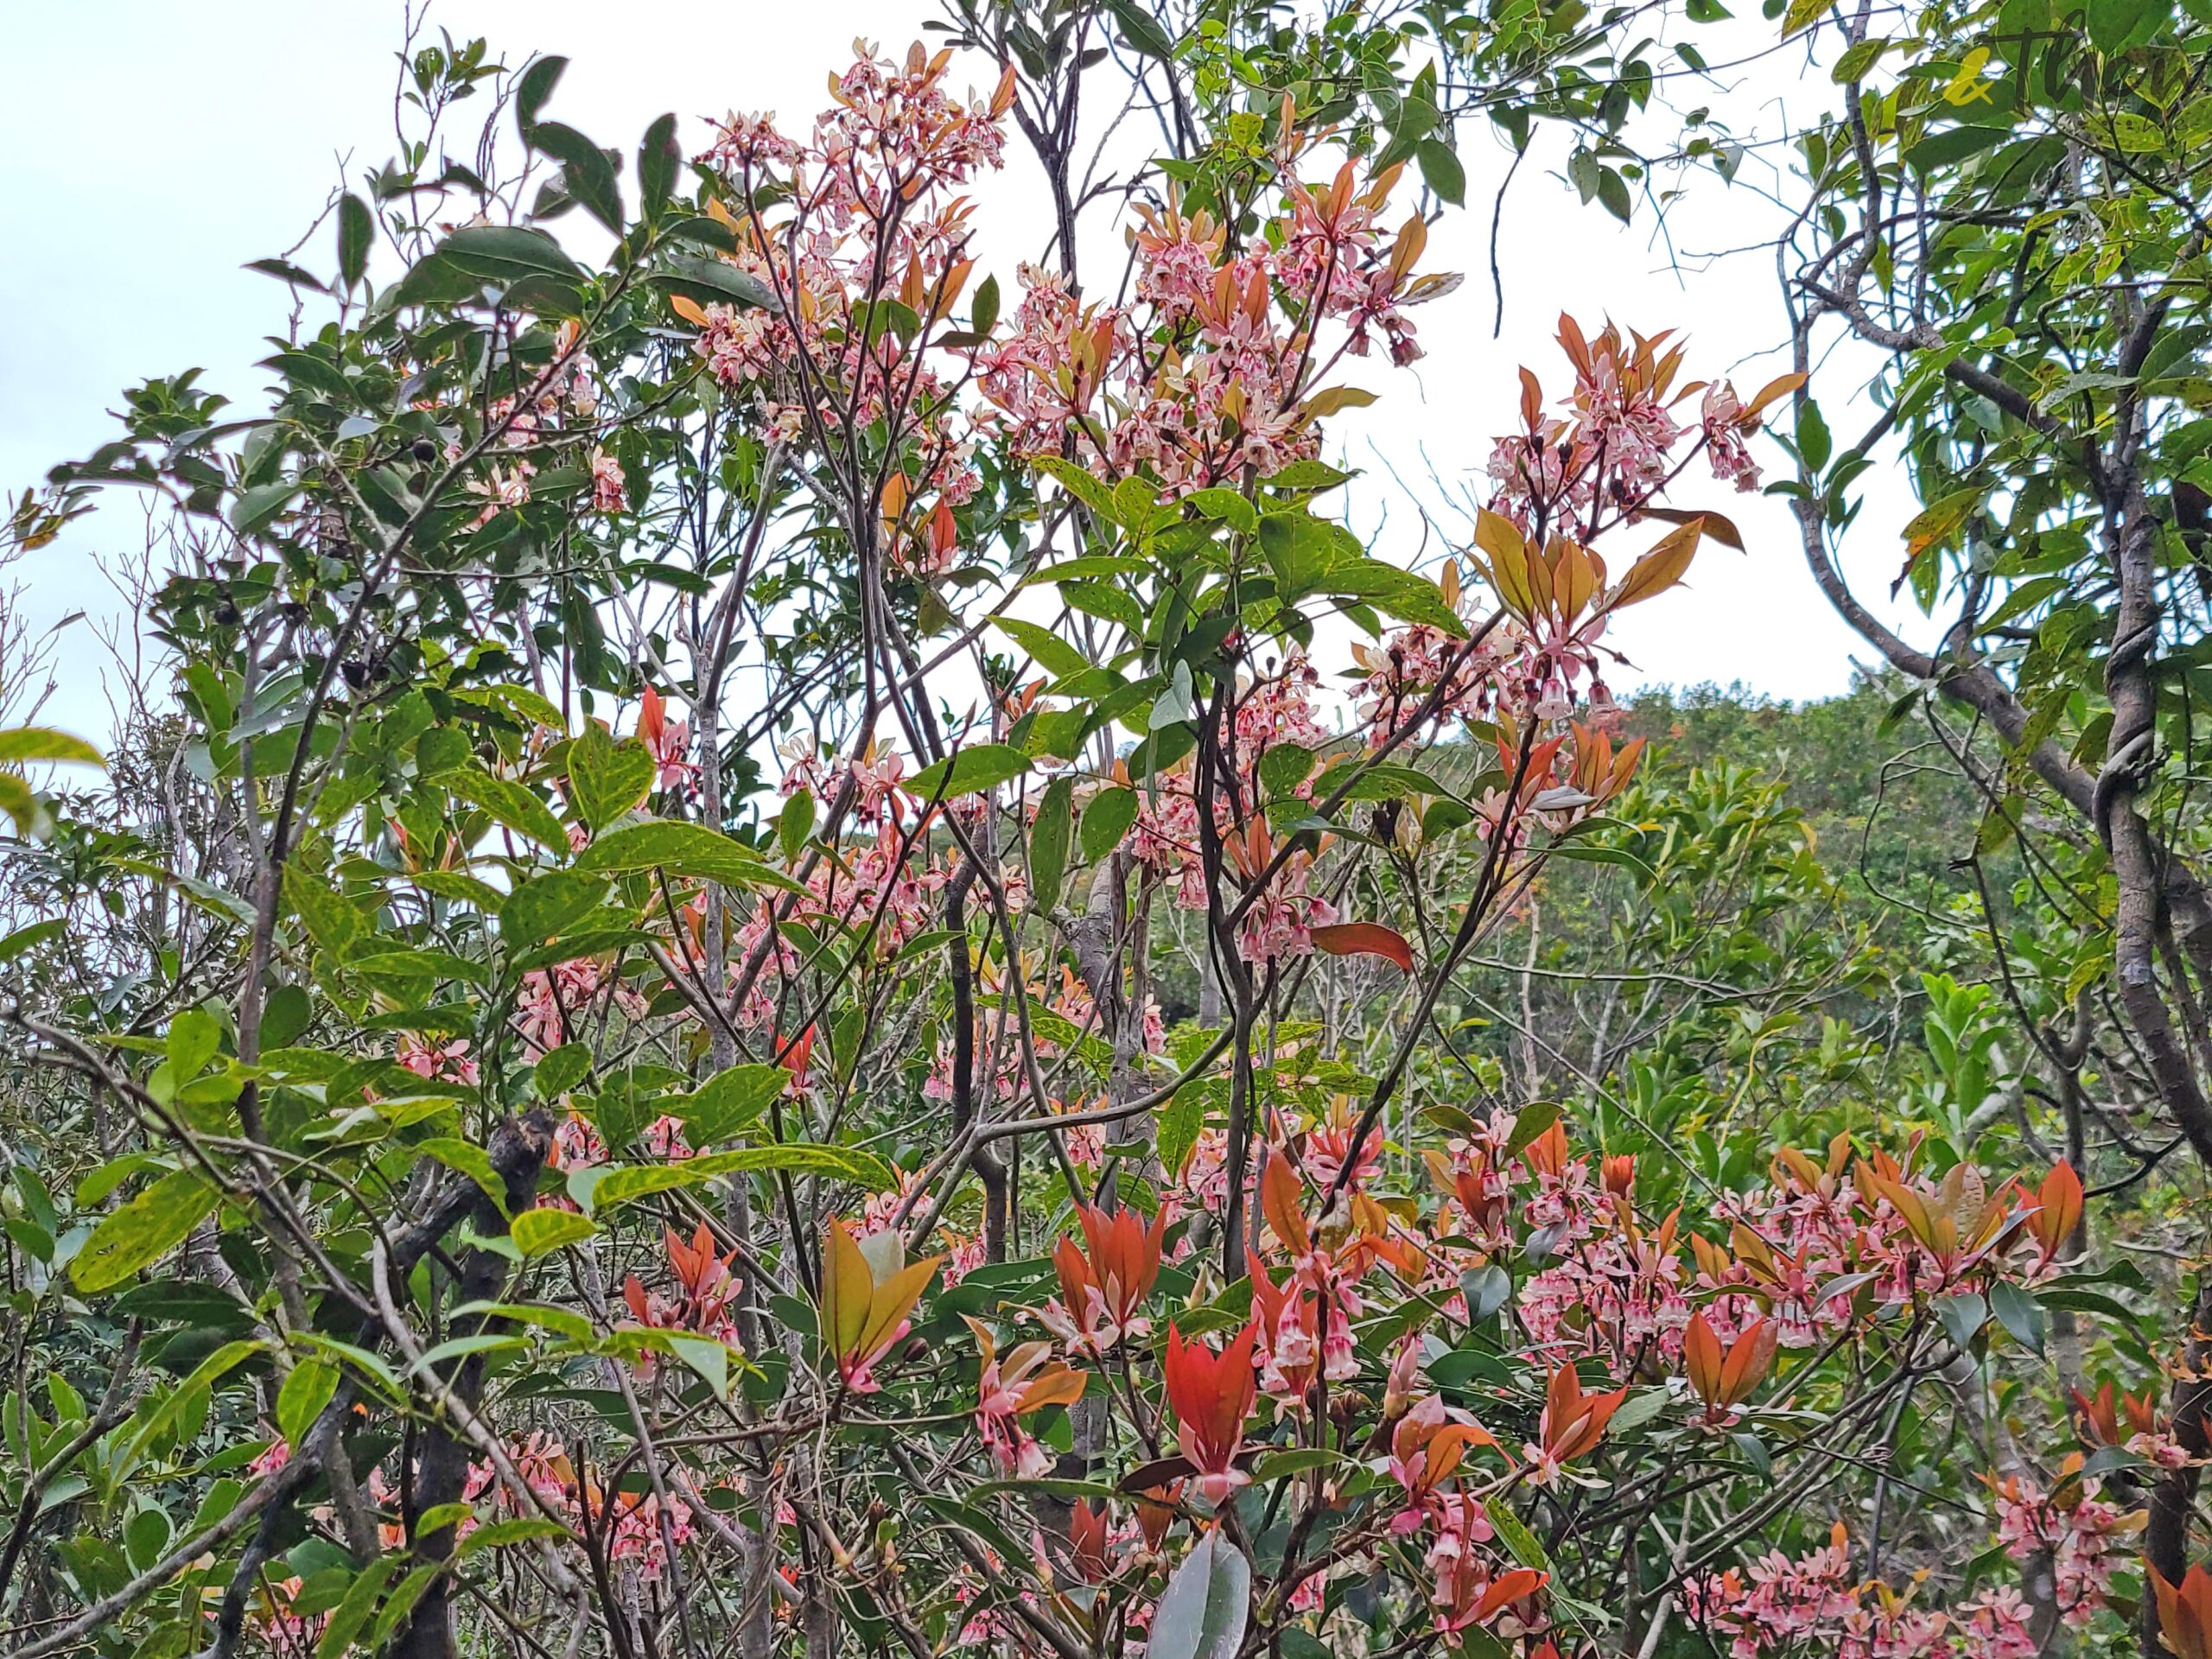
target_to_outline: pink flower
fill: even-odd
[[[655,786],[662,790],[686,785],[699,768],[683,759],[688,745],[688,728],[685,722],[667,718],[664,701],[653,687],[647,685],[642,694],[636,735],[651,754],[656,765]]]
[[[627,503],[625,474],[618,461],[594,447],[590,458],[594,510],[603,512],[617,512],[626,510]]]
[[[480,1081],[477,1061],[468,1056],[470,1043],[467,1038],[456,1039],[442,1045],[433,1043],[413,1033],[402,1033],[394,1055],[397,1065],[425,1078],[440,1078],[474,1086]]]

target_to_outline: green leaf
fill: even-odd
[[[1465,169],[1451,144],[1444,139],[1430,137],[1422,139],[1416,146],[1415,156],[1424,181],[1440,199],[1455,207],[1464,205],[1465,187]]]
[[[586,274],[547,232],[531,228],[510,226],[477,226],[454,231],[403,282],[403,301],[414,296],[404,291],[417,283],[417,274],[429,270],[419,285],[432,291],[424,297],[451,296],[451,283],[439,284],[445,273],[459,274],[469,289],[480,283],[508,288],[532,278],[547,279],[565,288],[581,284]]]
[[[811,834],[817,816],[817,804],[811,790],[800,787],[788,798],[777,820],[778,843],[786,863],[796,864]]]
[[[338,209],[338,259],[341,284],[348,289],[359,284],[364,277],[375,231],[375,221],[368,206],[349,192],[340,198]]]
[[[2147,40],[2171,14],[2170,0],[2088,0],[2086,20],[2090,39],[2100,52],[2111,55]]]
[[[590,1046],[583,1042],[570,1042],[550,1051],[538,1060],[533,1071],[533,1084],[540,1098],[550,1102],[571,1090],[589,1073],[594,1060]]]
[[[598,1230],[592,1220],[574,1211],[547,1208],[532,1208],[516,1215],[511,1226],[511,1236],[525,1260],[560,1249],[595,1234]]]
[[[2129,1324],[2140,1316],[2114,1298],[2095,1290],[2063,1287],[2046,1287],[2037,1292],[2036,1299],[2044,1308],[2089,1313]]]
[[[1341,600],[1370,603],[1399,620],[1427,625],[1455,638],[1465,636],[1465,623],[1445,601],[1435,582],[1415,573],[1363,554],[1333,568],[1320,584],[1324,591]]]
[[[1156,699],[1147,720],[1147,733],[1157,732],[1167,728],[1179,726],[1196,718],[1196,698],[1190,662],[1179,660],[1175,664],[1167,690]]]
[[[702,1154],[671,1164],[618,1168],[605,1173],[578,1201],[594,1216],[614,1205],[659,1192],[696,1186],[725,1174],[772,1172],[817,1174],[879,1188],[889,1184],[887,1169],[879,1158],[853,1149],[817,1143],[791,1142]]]
[[[1064,677],[1084,672],[1092,666],[1090,659],[1074,645],[1051,630],[1035,623],[1009,617],[994,618],[995,625],[1053,676]]]
[[[1615,168],[1605,166],[1599,175],[1597,193],[1600,204],[1620,222],[1626,225],[1632,219],[1632,205],[1625,181]]]
[[[1232,1659],[1242,1646],[1249,1618],[1251,1577],[1249,1563],[1220,1529],[1208,1529],[1177,1568],[1160,1597],[1149,1632],[1148,1659]]]
[[[1500,1541],[1522,1566],[1539,1571],[1548,1572],[1550,1564],[1541,1544],[1522,1520],[1501,1502],[1486,1507],[1493,1529]]]
[[[2167,142],[2166,133],[2158,124],[2145,118],[2126,111],[2115,111],[2106,118],[2107,130],[2113,142],[2122,153],[2133,155],[2153,154],[2164,149]]]
[[[1916,560],[1929,549],[1946,543],[1962,529],[1986,497],[1986,491],[1978,486],[1948,493],[1924,508],[1907,525],[1904,532],[1907,561]]]
[[[222,1027],[213,1015],[200,1007],[183,1009],[174,1018],[166,1040],[172,1077],[178,1086],[199,1076],[221,1047]]]
[[[575,868],[582,872],[612,874],[658,868],[673,874],[709,880],[733,886],[791,886],[787,878],[771,869],[751,848],[704,825],[673,820],[658,820],[624,827],[596,840],[578,857]]]
[[[297,1452],[308,1431],[334,1396],[340,1376],[337,1367],[325,1359],[309,1357],[296,1363],[279,1392],[276,1413],[276,1425],[289,1445]]]
[[[1258,772],[1264,797],[1272,800],[1289,796],[1312,776],[1316,759],[1312,751],[1287,742],[1265,750],[1259,763]]]
[[[1847,48],[1838,60],[1832,72],[1832,80],[1838,86],[1848,85],[1863,79],[1865,76],[1895,43],[1885,38],[1876,37],[1862,41]]]
[[[921,800],[952,799],[991,790],[1029,770],[1032,760],[1020,750],[1004,744],[988,743],[969,747],[920,771],[906,787],[908,793]]]
[[[2012,137],[2012,129],[1967,124],[1942,130],[1923,137],[1904,154],[1905,164],[1925,175],[1953,167]]]
[[[653,274],[653,280],[662,287],[702,304],[717,304],[780,309],[774,291],[759,278],[721,259],[677,254],[667,257],[665,268]]]
[[[1304,493],[1332,490],[1357,475],[1356,472],[1345,472],[1313,458],[1292,462],[1264,480],[1271,488]]]
[[[94,1294],[124,1282],[177,1246],[219,1204],[220,1193],[195,1172],[180,1169],[156,1180],[101,1222],[70,1265],[71,1278],[81,1293]]]
[[[688,1141],[696,1149],[742,1133],[765,1115],[770,1103],[783,1094],[791,1075],[779,1065],[752,1063],[735,1065],[717,1073],[689,1096],[668,1102],[668,1111],[685,1123]]]
[[[1608,1425],[1609,1433],[1618,1437],[1658,1417],[1669,1404],[1670,1396],[1664,1387],[1635,1389],[1615,1413]]]
[[[573,870],[546,872],[512,889],[499,907],[501,935],[511,948],[535,945],[558,937],[575,922],[595,912],[607,894],[606,877]]]
[[[634,737],[617,742],[597,722],[588,722],[582,735],[569,747],[568,776],[577,814],[594,832],[644,804],[655,776],[655,765],[650,752]]]
[[[281,480],[241,491],[233,502],[229,514],[232,528],[242,537],[255,535],[266,529],[302,491],[302,486],[296,481]]]
[[[416,1144],[412,1150],[434,1159],[470,1179],[480,1187],[504,1217],[507,1212],[506,1188],[486,1150],[472,1143],[453,1137],[434,1137]]]
[[[1088,1500],[1101,1504],[1124,1500],[1126,1495],[1110,1483],[1058,1477],[1039,1477],[1027,1479],[1011,1478],[984,1481],[967,1489],[970,1496],[980,1497],[1001,1493],[1045,1494],[1074,1502]]]
[[[61,936],[67,931],[67,918],[56,917],[29,924],[0,938],[0,963],[3,963]]]
[[[1032,572],[1020,585],[1025,588],[1044,583],[1079,582],[1096,578],[1143,575],[1150,568],[1145,560],[1122,555],[1090,555],[1062,561]]]
[[[1816,475],[1824,468],[1833,451],[1832,438],[1816,403],[1807,397],[1799,406],[1796,429],[1796,448],[1808,472]]]
[[[244,268],[272,276],[293,285],[305,288],[318,293],[327,292],[327,287],[321,280],[296,264],[281,258],[269,257],[249,262]]]
[[[348,972],[360,976],[387,978],[454,979],[481,984],[488,978],[486,964],[449,951],[425,949],[375,950],[373,939],[371,949],[348,957],[344,964]]]
[[[520,1516],[493,1522],[474,1528],[459,1547],[458,1554],[465,1555],[488,1548],[499,1548],[543,1539],[552,1540],[569,1538],[568,1531],[557,1523],[543,1516]]]
[[[1560,1119],[1560,1109],[1557,1102],[1540,1101],[1531,1103],[1519,1113],[1500,1161],[1509,1160],[1517,1156],[1538,1138],[1545,1134]]]
[[[448,774],[441,780],[448,790],[461,799],[484,810],[497,822],[553,850],[566,852],[569,843],[563,826],[543,800],[525,785],[471,768]]]
[[[222,677],[206,664],[188,664],[182,671],[190,702],[196,702],[211,736],[219,736],[228,733],[235,721],[235,712],[229,691]]]
[[[1209,1090],[1193,1083],[1179,1090],[1159,1113],[1156,1128],[1158,1154],[1162,1169],[1179,1175],[1203,1127]]]
[[[1783,22],[1783,39],[1788,39],[1819,20],[1829,10],[1834,0],[1790,0]]]
[[[1308,1446],[1274,1452],[1261,1458],[1254,1466],[1252,1472],[1254,1482],[1263,1484],[1290,1478],[1318,1469],[1339,1466],[1347,1461],[1344,1454],[1331,1448]]]
[[[409,1559],[398,1554],[387,1554],[369,1563],[353,1579],[335,1607],[329,1613],[315,1649],[315,1659],[340,1659],[368,1621],[386,1582]]]
[[[1647,887],[1656,885],[1659,880],[1656,871],[1643,858],[1627,849],[1591,843],[1577,839],[1560,842],[1544,849],[1547,856],[1564,857],[1581,861],[1616,866],[1632,870]]]
[[[1030,836],[1030,880],[1032,901],[1039,911],[1049,911],[1057,904],[1068,861],[1072,829],[1072,779],[1065,776],[1054,779],[1047,787],[1037,812]]]
[[[1086,862],[1096,863],[1119,847],[1137,817],[1141,801],[1135,789],[1117,786],[1099,791],[1086,805],[1082,816],[1080,836],[1083,855]]]
[[[672,113],[664,113],[649,126],[640,143],[637,161],[642,211],[649,217],[656,217],[671,195],[683,157],[675,136],[676,118]]]
[[[278,984],[270,989],[264,1007],[261,1031],[261,1044],[264,1053],[291,1046],[306,1029],[313,1016],[313,1001],[304,988],[296,984]]]
[[[1999,1279],[1991,1285],[1990,1301],[1993,1312],[2006,1331],[2023,1345],[2039,1356],[2044,1351],[2045,1319],[2044,1310],[2035,1297],[2013,1281]]]
[[[1967,1349],[1987,1319],[1990,1308],[1980,1295],[1972,1293],[1957,1293],[1937,1299],[1934,1306],[1947,1334],[1954,1345],[1962,1350]]]
[[[1356,543],[1345,547],[1350,537],[1338,537],[1339,528],[1301,509],[1271,514],[1262,520],[1259,530],[1260,544],[1275,578],[1278,601],[1290,606],[1319,590],[1337,563],[1348,552],[1357,554]]]
[[[1175,39],[1139,0],[1108,0],[1108,5],[1128,44],[1141,54],[1164,60],[1173,57],[1175,48]]]
[[[156,1395],[151,1408],[132,1436],[130,1448],[134,1453],[142,1452],[175,1424],[195,1396],[203,1396],[212,1385],[265,1345],[258,1339],[238,1339],[225,1344],[206,1357],[187,1377]]]
[[[1199,512],[1205,518],[1225,524],[1240,534],[1249,535],[1256,532],[1259,522],[1257,513],[1251,502],[1237,491],[1214,486],[1194,492],[1185,499],[1185,504]]]
[[[1460,1282],[1471,1325],[1479,1325],[1503,1307],[1513,1292],[1511,1276],[1502,1265],[1493,1262],[1462,1274]]]
[[[995,275],[987,275],[979,284],[975,296],[971,314],[971,330],[978,335],[987,336],[992,332],[1000,314],[1001,291]]]
[[[582,206],[618,238],[624,233],[625,219],[614,157],[577,130],[558,122],[539,122],[524,128],[524,138],[531,146],[562,162],[563,187],[570,198]]]
[[[392,1631],[404,1620],[434,1581],[450,1570],[448,1562],[434,1560],[413,1568],[396,1586],[379,1611],[365,1646],[372,1649],[381,1648]],[[319,1652],[316,1659],[335,1659],[335,1656],[323,1656]]]
[[[518,127],[525,130],[535,124],[565,70],[569,60],[562,55],[547,55],[533,59],[517,77],[515,84],[516,112]]]
[[[1086,469],[1058,456],[1040,457],[1034,464],[1039,472],[1052,478],[1083,503],[1102,524],[1117,524],[1121,522],[1111,491]]]
[[[729,1350],[721,1343],[708,1337],[671,1331],[664,1338],[677,1358],[706,1382],[717,1399],[728,1399]]]

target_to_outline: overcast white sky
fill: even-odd
[[[401,19],[397,0],[232,0],[190,8],[163,0],[78,0],[72,5],[16,9],[9,21],[14,73],[0,115],[0,481],[14,491],[111,437],[121,386],[199,365],[208,385],[253,405],[264,377],[251,366],[283,322],[284,289],[242,265],[291,245],[346,165],[354,178],[392,150],[391,99]],[[1370,470],[1353,520],[1402,552],[1414,547],[1419,516],[1377,459],[1382,455],[1427,501],[1483,465],[1491,432],[1510,423],[1520,362],[1562,386],[1550,335],[1558,313],[1690,333],[1694,372],[1732,374],[1746,393],[1788,365],[1761,353],[1783,333],[1770,257],[1726,258],[1678,275],[1647,219],[1624,230],[1529,159],[1504,205],[1505,334],[1494,341],[1484,236],[1504,154],[1485,128],[1462,135],[1471,176],[1469,211],[1439,228],[1424,267],[1467,271],[1460,292],[1416,314],[1430,355],[1410,375],[1366,364],[1351,378],[1382,394],[1378,405],[1337,425],[1349,461]],[[856,34],[901,48],[930,12],[923,0],[696,1],[439,0],[430,20],[462,38],[483,33],[514,62],[537,50],[572,60],[550,112],[626,152],[655,115],[673,109],[688,124],[729,108],[773,110],[798,129],[821,104],[825,72],[847,61]],[[1813,588],[1781,504],[1707,487],[1684,489],[1681,502],[1730,511],[1747,535],[1748,555],[1707,546],[1686,588],[1629,614],[1611,640],[1637,664],[1616,683],[1740,681],[1770,694],[1802,699],[1842,690],[1861,647]],[[79,608],[112,617],[115,601],[92,561],[132,545],[140,521],[122,498],[27,566],[37,616],[51,620]],[[1709,190],[1669,223],[1675,249],[1691,255],[1758,240],[1772,210],[1744,190]],[[1910,498],[1892,477],[1855,525],[1845,562],[1863,592],[1878,596],[1896,570]],[[982,252],[1010,291],[1014,259],[1033,251],[1034,186],[1015,143],[1009,177],[980,193],[991,232]],[[107,724],[102,652],[79,625],[48,720],[97,735]],[[1732,101],[1745,120],[1770,116],[1796,66],[1770,59],[1716,97],[1685,87],[1684,102]],[[1747,39],[1768,39],[1751,5]]]

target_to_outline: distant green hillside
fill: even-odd
[[[1878,893],[1918,906],[1936,907],[1964,882],[1951,862],[1970,850],[1982,810],[1974,791],[1917,710],[1885,733],[1882,721],[1907,688],[1889,677],[1868,677],[1844,696],[1796,704],[1769,697],[1740,685],[1651,689],[1637,695],[1630,705],[1630,730],[1654,746],[1653,782],[1725,763],[1785,784],[1785,798],[1815,825],[1822,861],[1858,900]]]

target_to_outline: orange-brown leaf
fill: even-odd
[[[1262,1208],[1268,1225],[1294,1255],[1303,1256],[1310,1253],[1313,1243],[1302,1214],[1302,1186],[1298,1176],[1281,1151],[1270,1148],[1261,1181]]]
[[[1706,518],[1701,515],[1671,531],[1632,565],[1609,601],[1611,608],[1619,608],[1655,596],[1678,583],[1688,569],[1704,529]]]
[[[1409,944],[1400,933],[1384,925],[1359,922],[1319,925],[1309,930],[1316,948],[1332,955],[1365,954],[1381,957],[1395,963],[1408,976],[1415,970]]]

